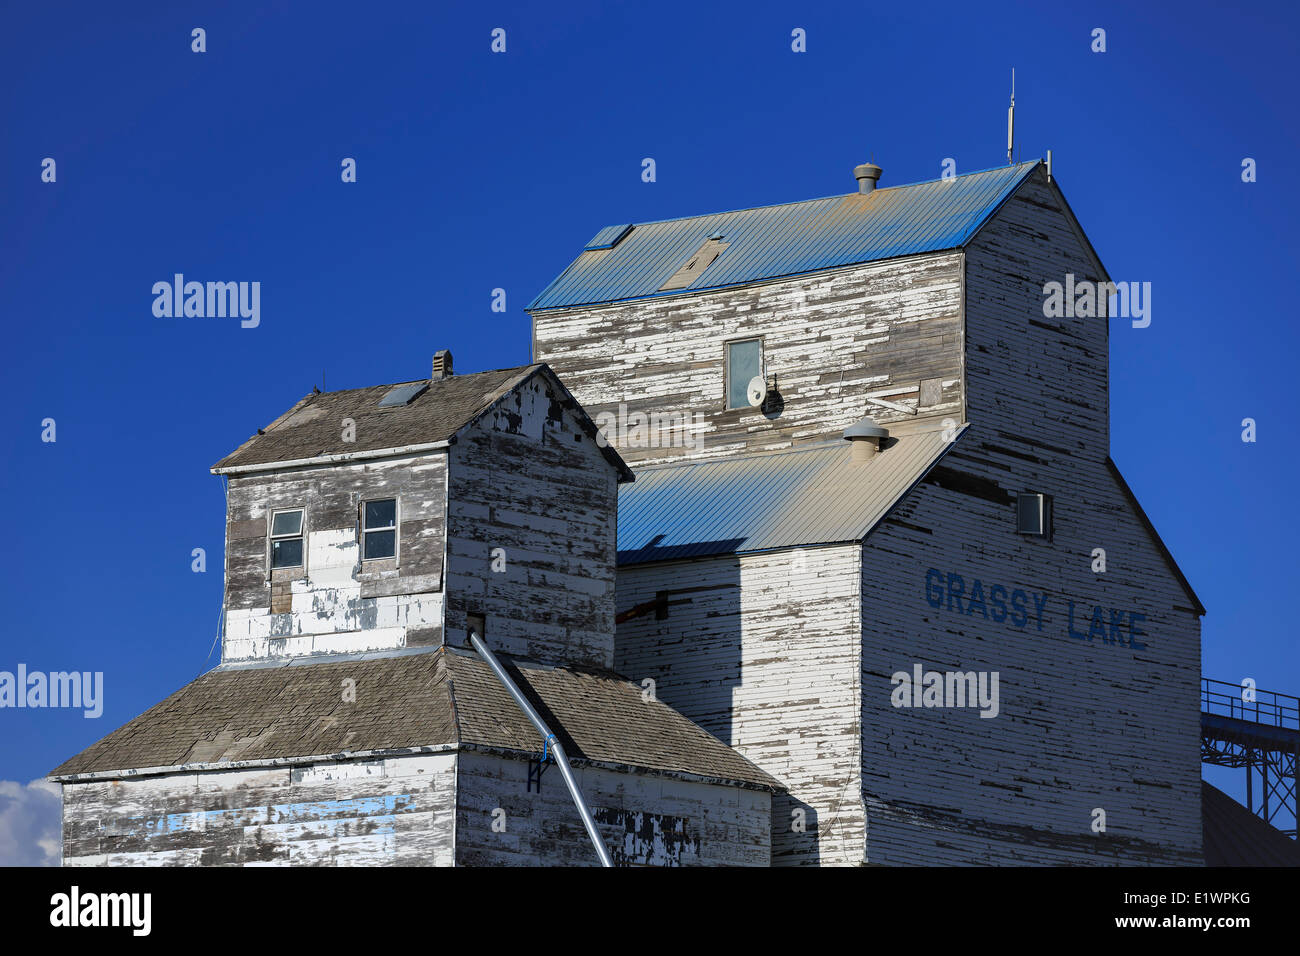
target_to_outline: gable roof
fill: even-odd
[[[827,198],[627,226],[604,227],[571,265],[530,303],[528,311],[586,305],[717,288],[808,273],[896,257],[962,247],[1041,163],[1033,161],[937,180]],[[659,291],[708,238],[719,235],[728,247],[682,290]],[[622,230],[628,231],[609,248],[605,244]]]
[[[637,483],[620,487],[618,507],[618,562],[620,566],[706,555],[734,554],[805,545],[860,541],[943,456],[961,434],[949,437],[938,423],[933,427],[898,435],[868,461],[854,462],[847,442],[841,440],[793,451],[714,459],[638,470]]]
[[[543,740],[482,659],[466,650],[442,647],[430,651],[364,659],[292,660],[271,665],[217,668],[197,678],[149,710],[51,771],[53,779],[120,778],[148,772],[230,768],[274,762],[310,762],[306,758],[335,760],[414,751],[463,748],[541,754]],[[504,666],[565,746],[571,758],[620,767],[687,775],[763,789],[782,789],[778,782],[726,745],[662,702],[643,699],[641,687],[607,671],[547,666],[501,655]],[[356,702],[342,702],[339,688],[344,678],[356,681]]]
[[[1132,508],[1139,521],[1148,533],[1172,573],[1183,589],[1195,613],[1199,616],[1205,616],[1206,609],[1151,521],[1114,461],[1108,455],[1106,465],[1121,492]]]
[[[454,441],[456,434],[534,376],[544,375],[561,396],[561,404],[574,414],[586,434],[595,440],[598,428],[546,363],[411,382],[308,394],[259,433],[211,467],[216,474],[290,467],[324,459],[344,460],[433,447]],[[381,407],[380,401],[396,387],[428,385],[407,403]],[[631,471],[612,447],[605,445],[600,450],[619,471],[621,480],[631,481]],[[355,421],[355,442],[343,441],[343,419]]]

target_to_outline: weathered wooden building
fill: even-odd
[[[598,447],[593,423],[544,364],[454,377],[448,355],[439,352],[431,380],[307,396],[212,469],[228,479],[225,636],[221,664],[52,772],[64,793],[65,865],[435,864],[591,863],[597,859],[580,815],[549,755],[558,745],[574,759],[576,783],[613,862],[630,865],[768,865],[772,778],[690,721],[609,670],[613,659],[616,486],[632,475],[613,449]],[[468,644],[471,629],[501,656],[504,679]],[[522,694],[555,738],[543,738],[503,681]]]
[[[875,189],[880,167],[858,167],[858,192],[827,199],[604,229],[532,304],[534,357],[556,369],[638,477],[619,491],[616,670],[634,680],[654,679],[658,695],[786,785],[773,801],[773,863],[1195,863],[1200,861],[1199,602],[1109,456],[1107,274],[1046,167],[1037,161],[909,186]],[[1046,305],[1053,283],[1095,294],[1061,317]]]
[[[932,182],[878,189],[879,167],[858,167],[856,193],[805,202],[603,229],[530,307],[535,366],[456,376],[441,352],[430,380],[308,396],[213,468],[228,481],[225,626],[221,665],[53,771],[63,786],[66,863],[594,863],[592,829],[617,863],[678,865],[1200,862],[1199,602],[1109,457],[1107,273],[1044,165],[1028,163]],[[1102,291],[1065,319],[1044,306],[1052,283]],[[548,752],[558,742],[571,757],[583,800],[572,801]]]

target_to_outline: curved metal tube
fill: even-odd
[[[489,665],[498,679],[506,689],[544,739],[544,749],[548,740],[556,761],[603,867],[610,867],[614,865],[591,812],[578,787],[563,746],[510,678],[496,657],[477,634],[471,630],[469,634],[470,643],[476,651]]]

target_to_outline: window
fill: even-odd
[[[273,512],[271,526],[271,565],[272,569],[300,567],[303,565],[303,523],[304,511],[300,509]]]
[[[1049,495],[1035,493],[1022,493],[1017,496],[1017,531],[1022,534],[1049,537],[1051,532],[1052,500]]]
[[[726,344],[726,389],[728,409],[750,407],[746,389],[751,379],[762,374],[761,339],[742,340]]]
[[[380,499],[366,502],[363,506],[363,560],[391,558],[396,557],[397,533],[397,499]]]

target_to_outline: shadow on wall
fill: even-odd
[[[774,421],[780,418],[785,408],[785,403],[784,398],[777,388],[773,387],[767,394],[761,406],[761,410],[765,417],[770,421]]]
[[[732,722],[735,689],[741,682],[741,620],[739,559],[720,557],[693,565],[689,574],[678,568],[637,568],[635,578],[620,574],[618,600],[621,608],[617,624],[615,670],[681,713],[731,747],[735,744]],[[660,536],[635,553],[620,553],[620,562],[634,554],[638,562],[667,560],[733,549],[739,542],[730,541],[674,547],[659,547]]]
[[[740,541],[718,541],[679,547],[661,547],[662,535],[638,551],[621,553],[618,588],[619,616],[615,649],[615,671],[646,689],[730,747],[740,743],[734,721],[736,695],[743,673],[740,560],[724,553],[735,550]],[[786,794],[774,794],[772,806],[772,864],[819,865],[819,827],[834,823],[820,818],[816,808]],[[647,561],[669,561],[686,557],[699,558],[711,552],[719,556],[691,563],[689,570],[680,565],[646,565]],[[756,745],[755,734],[765,734],[761,714],[749,729],[746,742]],[[785,732],[777,727],[772,731],[778,736]]]
[[[823,822],[816,808],[788,794],[775,794],[772,801],[772,866],[791,865],[816,866],[821,864],[820,848],[823,840],[830,836],[833,829],[833,821],[828,822],[828,832],[821,833]]]

